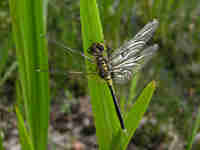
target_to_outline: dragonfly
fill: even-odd
[[[104,55],[103,54],[106,48],[106,46],[102,43],[93,43],[89,48],[88,50],[89,54],[93,55],[95,59],[97,66],[99,76],[106,81],[113,99],[113,101],[118,118],[120,122],[121,127],[124,131],[125,127],[124,122],[122,117],[117,99],[114,90],[113,81],[119,84],[121,84],[125,83],[131,79],[135,73],[139,71],[154,55],[157,50],[158,50],[158,46],[157,44],[144,48],[146,44],[152,37],[157,28],[159,23],[155,18],[154,20],[143,27],[134,37],[134,38],[126,42],[119,48],[113,52],[113,53],[106,56]]]
[[[106,83],[112,96],[113,101],[116,112],[118,118],[120,123],[121,129],[125,130],[125,127],[123,119],[115,92],[113,82],[117,83],[118,84],[122,84],[126,83],[142,68],[148,63],[155,54],[158,49],[159,46],[156,44],[150,46],[146,46],[148,41],[152,38],[159,24],[159,23],[155,18],[154,20],[146,24],[133,38],[126,42],[112,53],[109,52],[109,48],[104,45],[104,43],[100,43],[96,42],[91,44],[91,45],[88,49],[88,53],[93,56],[94,60],[89,57],[81,53],[79,54],[82,56],[90,62],[96,64],[97,68],[97,72],[98,74]],[[66,50],[67,49],[71,52],[75,52],[74,50],[67,47],[63,46]],[[105,51],[107,51],[107,55],[103,55]]]

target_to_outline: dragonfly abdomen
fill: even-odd
[[[103,58],[97,58],[98,71],[101,78],[105,79],[103,80],[107,80],[111,79],[111,77],[109,69],[105,58],[101,57]]]
[[[88,49],[90,50],[89,53],[93,55],[95,58],[95,62],[96,60],[98,72],[100,77],[105,80],[108,86],[111,93],[115,108],[118,118],[120,122],[121,128],[124,129],[125,129],[124,123],[123,120],[119,107],[116,96],[114,92],[113,82],[112,81],[111,72],[109,67],[107,58],[103,55],[104,49],[105,51],[105,46],[101,43],[93,43],[91,47]]]

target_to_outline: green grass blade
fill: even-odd
[[[92,106],[92,110],[94,115],[96,128],[96,132],[98,141],[100,148],[101,149],[105,150],[109,149],[109,146],[112,139],[113,135],[116,135],[120,126],[114,107],[110,93],[104,81],[98,80],[96,76],[97,81],[93,78],[90,78],[88,82],[90,93]],[[103,40],[103,33],[101,25],[100,20],[99,14],[96,2],[96,0],[81,0],[80,3],[81,24],[82,26],[82,35],[85,53],[87,53],[87,50],[90,45],[94,42],[102,42]],[[87,67],[89,68],[93,68],[94,70],[94,65],[87,62]]]
[[[0,87],[4,85],[5,81],[12,75],[13,71],[15,71],[17,67],[17,62],[14,62],[7,70],[3,77],[0,79]]]
[[[17,123],[18,129],[20,136],[20,141],[22,150],[33,150],[33,145],[30,138],[30,135],[29,135],[25,126],[23,118],[18,108],[16,106],[16,114],[18,119]]]
[[[188,140],[188,144],[186,150],[191,150],[192,149],[192,145],[195,137],[197,133],[200,126],[200,107],[199,109],[196,121],[195,122],[192,132],[192,134],[189,138]]]
[[[47,0],[36,0],[32,1],[22,0],[10,0],[10,9],[12,20],[13,33],[16,45],[16,50],[17,58],[19,69],[19,76],[21,84],[23,96],[25,107],[26,118],[28,122],[28,126],[30,130],[30,136],[35,150],[45,150],[47,147],[48,127],[49,113],[49,95],[48,76],[48,72],[36,72],[36,67],[38,68],[41,64],[44,68],[45,63],[47,68],[48,60],[46,46],[46,41],[42,35],[46,35],[46,27],[45,29],[46,21],[46,14]]]
[[[3,133],[1,129],[0,130],[0,150],[4,150],[3,143],[3,134],[1,133]]]
[[[125,120],[125,124],[127,128],[127,130],[126,134],[124,134],[123,138],[120,139],[120,142],[114,144],[115,148],[115,149],[120,150],[125,150],[134,133],[136,129],[139,125],[140,121],[142,118],[150,102],[150,101],[155,89],[155,81],[149,83],[142,92],[141,94],[133,106],[132,110],[130,112],[129,111]]]

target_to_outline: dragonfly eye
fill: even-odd
[[[93,43],[88,49],[88,53],[93,55],[97,55],[102,54],[103,50],[104,52],[105,46],[101,43]]]
[[[96,46],[102,53],[105,49],[105,47],[103,43],[97,43]]]

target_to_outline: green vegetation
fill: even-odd
[[[121,131],[112,100],[108,87],[106,87],[105,83],[99,84],[99,81],[94,79],[89,79],[89,83],[90,93],[92,101],[92,105],[93,113],[95,117],[95,121],[97,137],[100,149],[105,150],[114,149],[125,150],[134,132],[138,126],[141,119],[145,111],[152,96],[153,92],[155,88],[155,83],[153,82],[144,90],[142,95],[139,98],[134,106],[134,109],[127,114],[125,125],[127,131]],[[95,0],[81,0],[80,3],[80,9],[82,29],[82,33],[84,48],[86,53],[90,45],[94,42],[99,42],[103,41],[102,30],[97,7]]]
[[[190,1],[186,0],[179,1],[169,0],[165,1],[161,0],[140,1],[132,0],[119,1],[113,0],[97,0],[97,6],[94,0],[90,0],[90,7],[88,7],[88,0],[81,1],[77,0],[70,0],[60,1],[52,0],[48,2],[48,12],[47,9],[47,1],[36,0],[32,1],[20,0],[10,0],[10,4],[6,1],[0,1],[0,38],[1,42],[0,47],[0,104],[9,104],[14,103],[17,98],[24,106],[24,112],[21,108],[21,104],[17,104],[17,109],[18,125],[20,133],[20,138],[26,137],[20,142],[26,141],[33,144],[33,149],[42,150],[46,149],[47,139],[47,132],[50,108],[49,87],[51,91],[51,97],[54,103],[72,96],[77,97],[86,95],[90,92],[93,113],[95,118],[95,123],[97,130],[98,142],[101,149],[108,149],[118,144],[119,148],[125,149],[138,124],[140,119],[148,104],[150,99],[146,98],[145,106],[141,106],[141,98],[145,92],[151,97],[155,84],[152,80],[156,80],[156,91],[152,98],[151,103],[145,116],[149,120],[155,120],[156,124],[151,126],[147,124],[143,126],[142,133],[136,130],[134,140],[142,148],[149,144],[153,145],[150,137],[155,138],[161,137],[159,133],[164,125],[166,130],[164,134],[171,132],[178,136],[178,139],[185,144],[189,143],[187,148],[189,150],[199,127],[199,116],[197,118],[200,95],[200,82],[199,77],[200,73],[199,66],[200,62],[199,37],[200,24],[199,17],[199,1],[195,0]],[[63,71],[92,71],[96,68],[88,62],[85,68],[85,62],[80,55],[75,56],[70,54],[64,55],[64,49],[55,44],[50,41],[48,48],[48,58],[46,44],[47,40],[46,35],[51,39],[63,43],[69,47],[85,52],[92,42],[105,41],[106,44],[113,49],[118,48],[124,41],[133,37],[145,24],[154,18],[158,19],[160,24],[152,43],[158,43],[160,48],[157,55],[141,72],[137,78],[137,83],[133,80],[131,84],[119,87],[116,85],[117,92],[123,112],[127,127],[130,135],[126,137],[120,130],[118,121],[115,113],[110,95],[107,88],[99,78],[91,75],[88,80],[89,92],[87,92],[87,77],[72,77],[63,73]],[[48,81],[48,71],[37,72],[36,68],[48,70],[48,60],[52,74],[49,85]],[[150,132],[150,135],[140,140],[146,142],[138,142],[137,139],[142,135],[146,135]],[[129,116],[136,116],[138,109],[142,112],[139,117],[130,119]],[[20,80],[20,86],[18,85],[17,93],[13,92],[15,88],[14,84],[18,84],[18,80]],[[28,122],[27,126],[23,125],[24,119]],[[146,88],[143,92],[144,87],[151,87],[149,92]],[[64,97],[63,99],[63,93],[71,93]],[[158,138],[167,143],[167,139]],[[134,124],[130,130],[129,124]],[[18,64],[17,73],[15,68]],[[197,120],[195,124],[193,118]],[[12,95],[12,98],[6,98]],[[136,95],[140,95],[138,99]]]
[[[36,72],[36,68],[42,65],[46,64],[46,68],[48,68],[48,60],[46,46],[46,40],[42,35],[46,35],[46,14],[47,2],[38,0],[33,1],[19,0],[10,0],[9,2],[12,21],[13,34],[16,47],[16,53],[17,57],[20,86],[22,91],[18,99],[23,99],[25,111],[25,117],[28,123],[28,133],[26,132],[24,123],[22,117],[17,110],[18,123],[18,127],[20,135],[20,139],[23,150],[30,149],[44,150],[47,148],[47,144],[49,117],[49,93],[48,76],[48,72]],[[30,142],[26,143],[29,141],[33,144],[29,144]],[[34,146],[30,148],[29,145]]]

